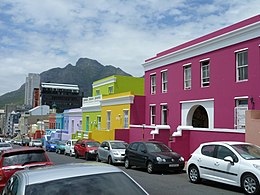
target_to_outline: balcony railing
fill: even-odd
[[[95,96],[84,98],[83,98],[82,102],[82,106],[85,107],[87,105],[92,104],[96,102],[100,102],[98,101],[102,100],[102,95],[97,95],[99,96]]]

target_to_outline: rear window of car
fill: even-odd
[[[29,163],[38,162],[47,162],[47,159],[45,155],[44,151],[29,151],[31,152],[17,153],[13,153],[3,156],[3,166],[21,165]]]
[[[59,180],[51,181],[46,182],[37,184],[29,185],[26,186],[25,193],[27,195],[39,195],[62,194],[91,194],[95,195],[100,194],[114,195],[115,194],[134,195],[145,194],[143,190],[132,180],[122,172],[116,173],[109,173],[92,175],[76,177],[60,179]]]
[[[12,147],[11,144],[5,143],[7,144],[0,144],[0,148],[3,147]]]

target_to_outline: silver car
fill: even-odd
[[[97,155],[96,160],[99,161],[104,161],[110,163],[108,164],[120,163],[124,163],[125,155],[125,150],[127,146],[127,143],[123,141],[115,140],[107,140],[102,142],[97,151]]]
[[[2,192],[2,195],[10,194],[23,195],[58,195],[62,194],[64,195],[107,194],[114,194],[135,195],[148,194],[141,186],[128,175],[119,168],[109,165],[94,162],[90,163],[80,163],[56,165],[47,167],[20,171],[16,172],[8,181]]]

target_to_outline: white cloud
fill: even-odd
[[[119,0],[108,1],[104,0],[77,0],[73,1],[59,0],[33,0],[1,0],[0,9],[0,80],[1,84],[0,95],[18,89],[25,81],[25,77],[31,72],[40,73],[54,67],[63,67],[70,63],[75,64],[79,57],[86,57],[94,59],[105,65],[110,64],[120,68],[136,77],[144,74],[141,64],[147,59],[162,51],[206,34],[218,29],[253,16],[259,14],[260,9],[258,0],[241,1],[237,0],[224,1],[214,0],[202,4],[200,0],[142,0],[144,1],[134,0],[129,1]]]

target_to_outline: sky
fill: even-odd
[[[69,64],[75,65],[79,58],[87,58],[94,59],[104,65],[113,65],[134,76],[140,77],[144,75],[143,62],[160,52],[246,19],[259,14],[260,10],[259,0],[156,0],[83,0],[0,0],[0,95],[19,89],[24,82],[29,73],[40,73],[56,67],[62,68]]]

